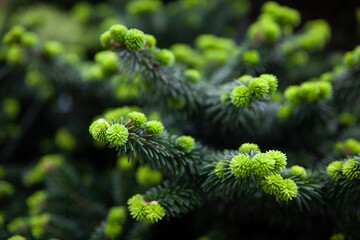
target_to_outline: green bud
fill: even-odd
[[[127,171],[133,169],[134,165],[134,161],[129,161],[127,156],[122,156],[117,159],[117,164],[118,168],[123,169],[121,170]]]
[[[22,61],[22,53],[20,47],[16,45],[14,45],[9,47],[6,58],[8,63],[14,65],[19,65]]]
[[[251,65],[258,65],[260,61],[260,57],[259,53],[255,50],[248,50],[250,51],[246,51],[243,55],[243,60],[246,64]]]
[[[109,31],[111,39],[113,39],[116,43],[121,44],[123,44],[125,41],[125,36],[126,36],[128,31],[127,27],[123,25],[117,24],[112,26]]]
[[[265,193],[270,194],[276,195],[280,193],[278,192],[281,192],[281,187],[282,189],[284,179],[282,178],[280,174],[275,174],[273,175],[269,175],[264,177],[264,180],[262,180],[261,185]]]
[[[155,37],[154,36],[149,34],[145,34],[146,42],[149,47],[150,48],[154,49],[156,46],[157,41]]]
[[[40,215],[31,217],[30,220],[31,229],[32,235],[36,238],[42,238],[45,233],[45,231],[46,227],[50,220],[50,215],[48,214],[42,214]]]
[[[138,112],[132,112],[127,115],[127,116],[136,127],[139,127],[146,123],[147,119],[147,118],[144,113]]]
[[[195,149],[195,139],[190,136],[180,136],[182,137],[178,137],[175,141],[175,145],[181,149],[186,152],[190,152]]]
[[[49,42],[45,42],[43,47],[44,49],[44,54],[45,54],[50,57],[58,56],[64,52],[64,45],[63,47],[62,43],[55,41],[47,41]]]
[[[68,129],[64,128],[59,128],[61,129],[58,129],[55,135],[55,144],[59,147],[64,150],[73,150],[76,146],[76,142],[77,144],[76,138],[71,133]]]
[[[31,32],[28,32],[24,33],[21,37],[21,44],[26,47],[29,48],[31,48],[35,46],[38,42],[38,38],[36,34]]]
[[[111,39],[110,33],[111,32],[107,31],[103,33],[102,33],[100,37],[100,41],[102,46],[105,48],[109,48],[111,47],[110,43]]]
[[[89,130],[90,133],[96,141],[102,142],[106,142],[106,132],[110,125],[105,119],[102,118],[95,121],[90,125]]]
[[[21,39],[23,35],[26,31],[25,30],[22,26],[18,25],[13,27],[12,28],[8,33],[6,33],[3,39],[3,43],[8,44],[16,43],[20,42]]]
[[[152,135],[160,136],[163,132],[164,131],[164,127],[162,123],[163,122],[157,121],[149,121],[145,123],[145,127],[148,133]]]
[[[160,65],[165,66],[170,66],[174,64],[175,60],[174,54],[169,50],[165,49],[163,49],[159,51],[155,57],[155,59]]]
[[[13,237],[8,238],[8,240],[25,240],[27,239],[21,236],[17,235],[15,236],[11,236]]]
[[[165,215],[165,211],[163,207],[158,203],[156,201],[152,201],[146,206],[145,211],[146,217],[146,221],[148,221],[151,223],[155,223],[162,219]]]
[[[231,161],[230,162],[230,168],[233,175],[238,178],[244,178],[250,176],[251,172],[251,162],[250,158],[246,155],[238,155],[234,157],[233,157]]]
[[[351,160],[347,160],[343,165],[343,174],[349,179],[360,179],[360,161],[355,159],[349,159]]]
[[[330,163],[327,168],[327,174],[335,181],[342,176],[343,162],[339,161],[335,161],[331,163]]]
[[[200,72],[198,70],[194,69],[189,69],[184,72],[184,75],[187,81],[189,81],[193,83],[198,83],[200,81],[201,77]]]
[[[136,179],[138,183],[144,186],[153,186],[158,184],[161,183],[162,179],[162,174],[158,171],[153,170],[146,166],[141,166],[137,169],[136,174]]]
[[[296,197],[298,192],[298,188],[295,182],[291,179],[286,179],[284,180],[279,192],[274,195],[279,199],[279,200],[284,201],[292,200],[292,198]]]
[[[224,161],[220,161],[220,163],[219,161],[215,167],[215,175],[219,177],[221,179],[225,177],[225,168],[227,167],[227,163]]]
[[[300,177],[301,179],[305,179],[307,175],[306,169],[303,167],[296,165],[295,165],[291,167],[291,175],[300,175]]]
[[[261,99],[267,96],[270,92],[270,87],[267,80],[263,79],[265,78],[255,78],[251,80],[248,86],[249,91],[251,95],[252,96],[256,99]]]
[[[253,143],[245,143],[241,145],[239,149],[240,152],[241,150],[241,152],[249,154],[250,152],[251,151],[260,152],[260,148],[258,147],[259,146]]]
[[[237,87],[232,91],[230,96],[232,104],[236,106],[237,107],[246,107],[250,105],[251,99],[250,93],[248,88],[245,86],[242,85]]]
[[[277,76],[275,76],[271,74],[263,74],[258,77],[261,78],[267,81],[267,82],[269,86],[269,94],[270,94],[274,93],[277,89],[278,85],[278,81],[276,77]]]
[[[261,177],[267,176],[268,175],[272,173],[275,169],[275,164],[276,162],[269,154],[265,153],[258,153],[252,158],[251,165],[254,175]]]
[[[251,75],[244,75],[242,76],[237,79],[240,83],[248,84],[253,78]]]
[[[113,125],[109,127],[106,131],[106,139],[111,145],[116,146],[122,146],[128,141],[128,137],[129,135],[128,130],[124,125],[118,124],[113,124]]]
[[[17,117],[20,111],[20,104],[18,100],[13,98],[5,98],[3,101],[2,108],[3,106],[3,110],[9,118],[13,119]]]
[[[137,29],[129,29],[125,37],[125,44],[128,50],[133,51],[139,51],[143,49],[146,43],[146,39],[144,33],[141,31]]]
[[[15,190],[15,189],[12,184],[9,183],[4,181],[0,181],[0,198],[4,196],[9,196],[14,194]]]
[[[285,154],[280,151],[274,150],[271,150],[266,152],[266,154],[267,154],[275,160],[275,166],[274,170],[278,172],[280,172],[284,169],[287,164],[287,158]]]

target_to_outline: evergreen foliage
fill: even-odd
[[[75,240],[156,239],[174,238],[201,239],[289,239],[360,239],[360,148],[359,107],[360,45],[347,52],[333,51],[329,43],[337,38],[329,23],[322,19],[303,22],[299,11],[272,1],[265,1],[256,19],[251,22],[248,13],[253,2],[248,0],[187,0],[171,1],[149,0],[121,1],[109,0],[102,3],[79,2],[66,12],[48,4],[27,6],[23,9],[12,0],[0,4],[1,31],[0,62],[0,239],[20,240],[29,239]]]

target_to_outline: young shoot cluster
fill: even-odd
[[[272,195],[273,195],[278,199],[282,201],[287,201],[291,200],[296,197],[298,192],[298,188],[295,182],[291,179],[283,179],[283,177],[279,174],[272,174],[274,175],[270,175],[263,177],[265,178],[261,181],[261,185],[265,193]]]
[[[116,119],[113,119],[111,123],[104,118],[101,118],[95,121],[90,125],[89,130],[90,133],[96,141],[107,143],[111,146],[119,147],[124,146],[127,142],[130,134],[139,129],[144,131],[150,137],[156,137],[160,136],[164,132],[164,128],[163,124],[159,121],[147,121],[147,117],[143,113],[139,112],[129,112],[125,118],[121,117]]]
[[[123,107],[115,108],[109,108],[104,111],[103,116],[106,121],[111,122],[114,120],[116,121],[122,117],[123,117],[132,112],[140,112],[141,110],[139,107],[135,106],[121,106]]]
[[[275,195],[280,200],[287,201],[297,196],[297,185],[292,179],[283,179],[279,173],[280,173],[284,170],[287,163],[287,158],[285,154],[276,150],[270,150],[264,153],[262,153],[257,145],[252,143],[243,143],[239,149],[240,153],[231,159],[230,162],[220,161],[215,168],[215,174],[220,178],[225,178],[226,175],[230,174],[239,179],[244,179],[252,176],[258,178],[263,188],[266,193]],[[306,176],[301,166],[293,166],[292,171],[292,175],[300,175],[301,178]]]
[[[354,179],[360,179],[360,159],[359,157],[355,157],[344,161],[335,161],[329,164],[327,168],[327,174],[335,181],[337,181],[340,177],[344,177],[351,180]]]
[[[300,23],[301,17],[299,12],[295,9],[290,8],[286,6],[282,6],[275,2],[269,1],[262,6],[262,17],[269,17],[273,19],[274,21],[282,26],[290,26],[294,27],[299,25]]]
[[[358,141],[353,138],[349,138],[344,141],[336,143],[335,146],[335,150],[346,155],[356,155],[360,154],[360,142]]]
[[[197,37],[195,41],[195,48],[185,44],[174,44],[171,49],[175,56],[176,61],[190,68],[201,70],[207,70],[214,67],[214,65],[218,66],[226,63],[230,59],[235,56],[240,52],[236,45],[236,43],[233,39],[220,37],[210,34],[202,34]]]
[[[320,101],[325,99],[329,99],[332,95],[332,86],[329,82],[321,81],[313,81],[315,82],[307,81],[309,82],[305,82],[298,86],[290,86],[286,89],[284,94],[287,101],[292,104],[294,105],[298,105],[307,102],[309,103],[312,102]]]
[[[158,184],[161,183],[163,177],[161,173],[161,172],[154,170],[147,166],[141,166],[137,169],[136,174],[136,179],[139,184],[145,186],[153,186]]]
[[[43,237],[46,231],[46,228],[50,221],[51,217],[51,215],[46,213],[43,214],[30,217],[30,223],[32,235],[36,238],[39,239]]]
[[[244,52],[242,56],[243,61],[248,65],[250,66],[254,66],[259,64],[260,62],[260,55],[258,51],[254,50],[249,50],[245,52]]]
[[[19,235],[14,235],[16,236],[13,236],[7,239],[10,240],[26,240],[26,238]]]
[[[174,54],[170,50],[166,49],[160,49],[156,48],[156,38],[150,34],[146,34],[140,30],[135,28],[129,29],[123,25],[117,24],[112,26],[109,30],[105,32],[99,37],[103,47],[108,48],[124,48],[131,52],[137,52],[145,50],[152,54],[157,64],[161,66],[170,66],[174,64],[175,60]]]
[[[117,71],[119,62],[117,55],[113,52],[109,51],[100,51],[102,52],[98,52],[95,56],[95,63],[91,67],[84,70],[83,77],[86,79],[98,80],[102,80],[108,77],[109,77]]]
[[[296,175],[300,177],[300,179],[305,179],[307,177],[307,173],[305,168],[301,166],[297,165],[295,165],[290,168],[291,174],[292,175],[296,176]]]
[[[198,83],[201,79],[201,75],[199,71],[195,69],[189,69],[185,71],[184,74],[186,80],[193,83]]]
[[[313,20],[315,21],[310,21],[305,24],[305,32],[288,40],[283,42],[280,46],[281,52],[287,55],[295,53],[297,51],[302,51],[309,52],[322,50],[329,41],[331,36],[331,30],[329,25],[326,21],[322,20]]]
[[[38,191],[37,191],[27,198],[26,202],[29,209],[31,215],[35,215],[40,213],[44,206],[45,206],[48,195],[46,191],[44,190],[40,190]]]
[[[49,154],[44,156],[43,156],[35,166],[29,171],[25,174],[23,181],[26,186],[30,186],[40,182],[44,179],[46,174],[54,169],[61,167],[65,163],[65,159],[62,155],[56,154]]]
[[[135,138],[139,137],[137,133],[141,132],[143,136],[144,134],[149,139],[157,137],[161,135],[165,129],[163,124],[159,121],[147,121],[147,117],[143,113],[139,112],[131,112],[125,116],[118,116],[117,111],[123,109],[114,109],[115,113],[108,111],[106,114],[113,117],[116,116],[116,118],[112,118],[112,122],[108,121],[109,119],[104,118],[100,118],[92,123],[89,128],[90,133],[96,141],[107,143],[111,146],[118,147],[116,148],[123,147],[127,143],[130,137]]]
[[[190,152],[195,149],[195,139],[193,137],[189,136],[180,136],[182,137],[178,137],[175,141],[175,146],[176,146],[182,150],[182,151],[186,152]]]
[[[262,12],[257,21],[250,26],[247,35],[248,39],[253,43],[261,44],[263,43],[270,44],[275,42],[280,39],[283,33],[291,33],[293,28],[294,27],[300,24],[301,17],[298,11],[285,6],[280,6],[278,3],[270,1],[265,3],[262,8]]]
[[[5,196],[9,196],[14,194],[15,193],[15,189],[14,187],[11,183],[1,180],[0,183],[0,198],[1,198]]]
[[[253,98],[258,100],[263,99],[268,96],[275,92],[278,86],[278,80],[274,75],[270,74],[263,74],[258,77],[254,78],[248,75],[243,76],[238,79],[240,85],[233,89],[229,97],[233,105],[237,107],[248,107],[251,103]],[[227,102],[227,99],[224,100]]]
[[[111,239],[115,239],[119,237],[119,236],[122,232],[123,228],[123,224],[125,223],[126,219],[126,208],[123,206],[117,206],[111,208],[108,214],[105,229],[105,234]]]
[[[162,1],[158,0],[133,0],[128,3],[126,7],[126,11],[132,15],[138,15],[154,13],[158,11],[162,8],[163,4]]]
[[[17,26],[12,27],[9,32],[6,33],[2,40],[3,43],[9,45],[6,55],[7,62],[10,64],[16,65],[21,64],[22,60],[23,62],[24,54],[23,49],[33,49],[38,42],[38,38],[37,35],[31,32],[26,31],[22,26],[17,25]]]
[[[163,207],[157,201],[153,201],[149,202],[145,201],[142,195],[138,194],[130,198],[127,203],[129,207],[130,215],[135,219],[138,221],[143,221],[151,223],[155,223],[162,219],[165,215],[165,211]]]
[[[358,66],[360,63],[360,46],[357,46],[354,50],[346,53],[343,58],[343,62],[349,67],[351,67]]]
[[[222,64],[229,60],[233,56],[237,53],[236,44],[234,40],[228,38],[218,37],[214,35],[210,34],[204,34],[198,36],[195,41],[195,45],[202,53],[202,65],[207,65],[208,63],[217,64]]]
[[[247,32],[247,37],[251,42],[256,43],[260,43],[260,44],[264,43],[268,44],[276,42],[281,36],[281,31],[280,27],[273,19],[269,17],[263,18],[260,16],[258,20],[250,26]]]

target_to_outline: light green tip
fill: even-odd
[[[163,132],[164,131],[164,127],[162,123],[163,122],[157,121],[149,121],[145,123],[145,127],[148,133],[152,135],[160,136]]]
[[[123,25],[117,24],[115,25],[113,25],[109,30],[110,35],[111,39],[115,41],[115,42],[119,44],[123,44],[125,41],[125,37],[128,31],[127,27]]]
[[[102,118],[95,121],[90,125],[89,130],[90,133],[96,141],[102,142],[106,142],[106,132],[110,125],[105,119]]]
[[[122,146],[128,141],[128,137],[129,135],[128,130],[124,125],[118,124],[113,124],[113,125],[109,127],[106,131],[106,139],[111,145],[118,146]]]
[[[170,66],[174,64],[175,60],[174,54],[169,50],[165,49],[163,49],[159,51],[155,57],[155,59],[160,65],[165,66]]]
[[[161,183],[162,179],[162,175],[161,172],[153,170],[147,166],[141,166],[137,169],[136,174],[136,179],[138,183],[144,186],[153,186],[158,184]]]
[[[272,158],[275,160],[275,166],[274,170],[278,172],[280,172],[284,169],[287,164],[287,158],[285,154],[280,151],[276,150],[271,150],[266,152],[266,154],[267,154]]]
[[[126,35],[125,38],[125,44],[128,50],[133,51],[139,51],[143,49],[146,43],[146,41],[145,34],[141,31],[137,29],[132,29],[128,30]]]
[[[260,62],[260,57],[259,53],[255,50],[250,50],[245,52],[244,52],[243,56],[243,60],[246,64],[251,65],[258,65]]]
[[[230,168],[233,175],[238,178],[244,178],[250,176],[251,172],[251,162],[250,158],[246,155],[238,155],[234,157],[233,157],[231,161],[230,162]]]
[[[281,191],[281,187],[283,186],[283,182],[284,180],[281,176],[280,174],[273,174],[275,175],[270,175],[266,176],[262,182],[261,181],[261,185],[265,193],[270,194],[276,195],[277,194]]]
[[[335,161],[331,163],[330,163],[327,168],[327,174],[335,181],[340,177],[342,176],[343,162],[339,161]]]
[[[356,159],[349,159],[351,160],[347,160],[343,165],[343,174],[349,179],[360,179],[360,161]]]
[[[248,86],[249,91],[251,95],[252,96],[256,99],[261,99],[267,96],[270,92],[270,87],[267,80],[264,79],[260,77],[259,77],[251,80]]]
[[[184,72],[184,75],[186,79],[187,80],[193,83],[198,83],[200,81],[201,77],[201,75],[199,71],[195,69],[189,69]]]
[[[7,239],[9,240],[26,240],[26,238],[18,235],[14,236],[11,237]]]
[[[151,201],[147,206],[145,210],[146,216],[146,221],[148,221],[151,223],[155,223],[162,219],[165,215],[165,211],[163,207],[158,203],[155,201]]]
[[[136,127],[139,127],[146,123],[147,119],[147,118],[144,113],[138,112],[132,112],[127,115],[127,116]]]
[[[251,150],[252,151],[260,152],[260,149],[257,144],[251,143],[246,143],[242,144],[239,148],[239,152],[240,150],[241,152],[249,154]]]
[[[251,99],[250,93],[248,88],[245,86],[242,85],[237,87],[232,91],[230,96],[232,104],[237,107],[246,107],[250,105]]]
[[[155,48],[157,43],[157,42],[156,38],[152,35],[148,34],[145,34],[146,42],[149,48]]]
[[[110,43],[111,39],[110,33],[111,32],[107,31],[103,33],[102,33],[100,37],[100,41],[102,46],[105,48],[109,48],[111,47]]]
[[[267,176],[268,175],[272,173],[275,169],[275,165],[276,161],[269,155],[265,153],[258,153],[252,158],[251,165],[254,175],[261,177]]]
[[[263,74],[259,76],[261,78],[267,81],[267,82],[269,86],[269,94],[270,94],[274,93],[277,89],[278,85],[278,81],[277,77],[271,74]]]
[[[291,179],[286,179],[284,180],[279,192],[274,195],[280,200],[283,201],[287,201],[291,200],[296,197],[298,192],[298,188],[295,182]]]
[[[220,161],[220,163],[219,161],[215,167],[215,175],[219,177],[220,178],[224,178],[225,176],[225,168],[227,167],[227,163],[224,161]]]
[[[178,137],[175,141],[175,145],[180,148],[186,152],[189,152],[195,149],[195,139],[190,136],[180,136],[182,137]]]
[[[301,180],[302,179],[305,179],[307,175],[306,169],[304,167],[296,165],[295,165],[291,167],[291,175],[300,175]]]

